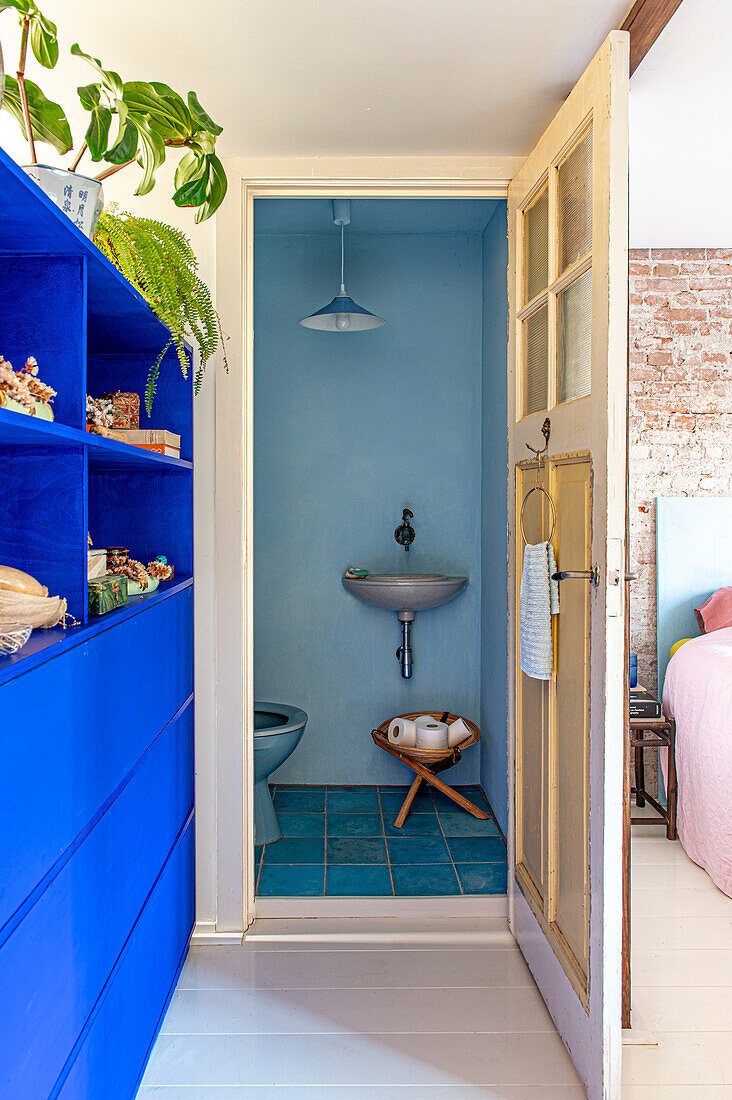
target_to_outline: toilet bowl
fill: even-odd
[[[254,703],[254,845],[258,846],[277,840],[281,834],[268,783],[269,776],[293,753],[301,738],[309,716],[302,710],[285,704],[261,702]]]

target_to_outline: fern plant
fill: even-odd
[[[196,342],[201,357],[194,379],[194,392],[198,394],[207,362],[221,348],[224,366],[228,370],[220,318],[213,305],[209,290],[197,273],[198,263],[189,241],[181,231],[165,223],[126,212],[117,212],[115,205],[109,205],[101,214],[94,238],[96,245],[140,292],[157,315],[170,330],[171,336],[150,368],[146,386],[145,403],[149,415],[151,411],[162,361],[171,346],[175,347],[183,375],[188,376],[189,361],[184,342],[188,335]]]

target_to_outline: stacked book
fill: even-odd
[[[180,435],[161,429],[148,429],[144,430],[136,429],[121,429],[120,434],[124,436],[127,442],[132,445],[155,453],[180,458]]]
[[[630,690],[629,715],[630,719],[660,719],[662,715],[661,703],[646,689],[639,684]]]

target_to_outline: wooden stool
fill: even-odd
[[[476,818],[482,820],[488,820],[490,815],[475,805],[440,779],[435,774],[459,763],[463,751],[479,742],[481,735],[479,728],[468,719],[462,718],[471,732],[462,742],[451,748],[436,750],[400,746],[391,744],[388,739],[388,728],[394,719],[390,718],[372,731],[372,738],[379,747],[402,762],[415,773],[415,778],[394,823],[396,828],[402,827],[423,780],[430,784]],[[426,712],[422,711],[396,716],[401,718],[413,720],[428,713],[437,720],[441,719],[444,712]],[[461,716],[448,714],[446,721],[450,723]]]
[[[635,777],[635,786],[631,786],[631,794],[635,794],[636,806],[643,807],[647,800],[657,812],[660,818],[631,817],[631,824],[666,825],[666,835],[669,840],[675,840],[677,836],[676,824],[677,806],[677,781],[675,761],[675,719],[664,716],[656,719],[636,718],[630,719],[629,744],[634,753]],[[667,804],[665,808],[651,795],[645,789],[644,754],[645,748],[668,748]]]

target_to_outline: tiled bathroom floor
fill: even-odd
[[[501,895],[506,893],[506,845],[480,786],[455,788],[492,814],[488,821],[477,820],[437,791],[421,789],[401,830],[395,828],[393,823],[407,793],[408,787],[276,786],[274,790],[274,802],[283,835],[278,841],[256,849],[256,893],[261,897]]]

